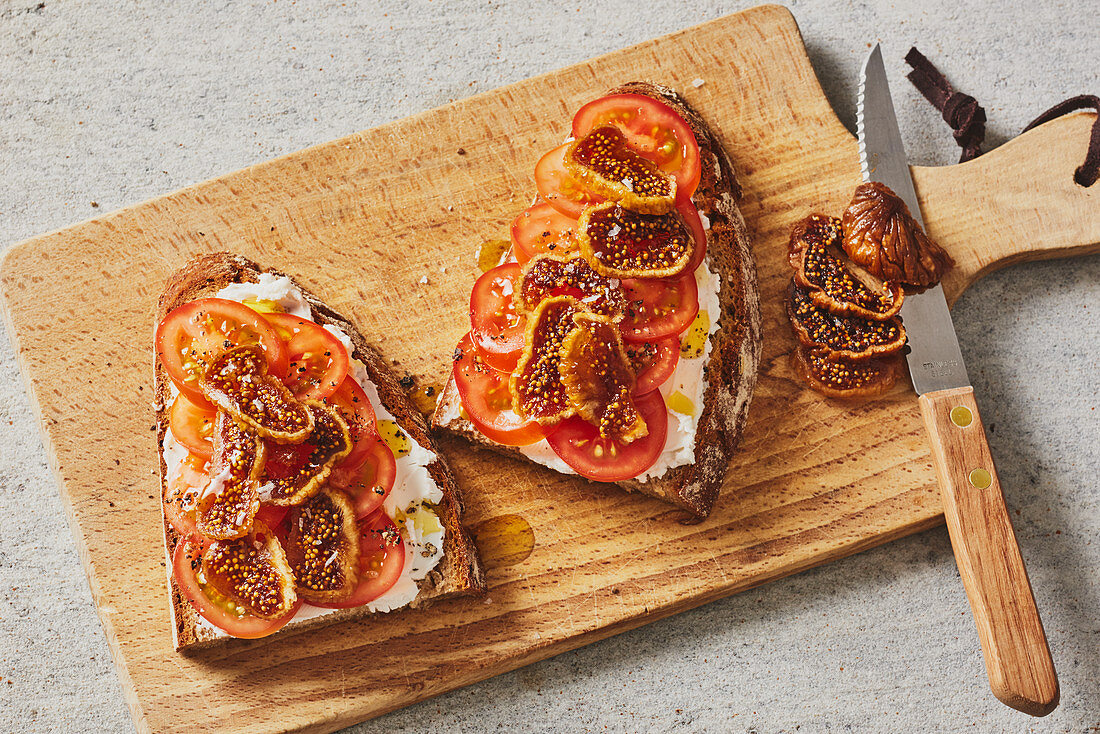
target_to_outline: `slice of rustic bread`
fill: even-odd
[[[363,362],[383,404],[392,413],[403,430],[438,457],[427,469],[444,496],[437,510],[445,529],[444,554],[438,566],[420,583],[420,592],[410,606],[420,606],[436,599],[459,595],[485,593],[485,583],[474,545],[460,523],[462,509],[461,496],[448,465],[429,434],[427,421],[402,389],[379,353],[369,345],[353,324],[295,282],[310,304],[316,323],[338,327],[348,334],[354,346],[353,357]],[[194,299],[208,297],[230,283],[256,282],[262,272],[280,275],[277,271],[265,270],[248,259],[227,252],[196,257],[168,280],[159,303],[156,324],[174,308]],[[171,574],[171,557],[180,536],[165,518],[164,527],[173,624],[173,635],[176,649],[201,649],[228,639],[204,622],[182,594]],[[171,397],[167,375],[157,360],[154,367],[158,453],[169,424]],[[362,607],[290,622],[276,634],[283,635],[315,628],[338,621],[363,617],[372,613]],[[161,455],[160,466],[162,497],[167,495],[167,468]]]
[[[693,463],[669,469],[663,475],[644,481],[630,480],[616,483],[625,489],[652,495],[677,505],[702,518],[709,514],[717,497],[731,457],[746,422],[749,404],[754,390],[761,351],[761,323],[755,265],[750,252],[746,225],[738,208],[741,191],[727,153],[702,117],[673,90],[650,82],[631,82],[609,92],[642,94],[669,104],[690,124],[700,149],[703,175],[692,201],[711,224],[707,234],[707,265],[721,279],[719,328],[710,338],[712,349],[705,371],[707,386],[696,435]],[[460,414],[459,396],[453,378],[441,393],[432,425],[459,434],[478,444],[517,458],[526,458],[518,449],[491,442]]]

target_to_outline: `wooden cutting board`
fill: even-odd
[[[8,324],[42,425],[94,597],[139,731],[329,731],[939,523],[941,507],[916,402],[907,383],[880,400],[853,406],[825,400],[795,381],[785,359],[793,344],[779,298],[789,274],[784,257],[788,225],[813,210],[840,213],[859,178],[856,145],[821,93],[792,15],[775,6],[757,8],[257,166],[15,246],[2,263]],[[760,380],[746,435],[712,517],[700,524],[681,524],[681,514],[658,502],[564,477],[472,449],[457,439],[442,443],[465,489],[471,526],[505,515],[532,528],[534,547],[529,556],[480,533],[489,559],[489,599],[460,600],[267,642],[234,644],[207,657],[178,656],[171,647],[150,388],[153,307],[164,277],[195,253],[230,249],[290,273],[360,324],[389,357],[427,386],[444,382],[453,346],[466,329],[466,303],[480,241],[502,237],[533,191],[531,172],[538,155],[565,136],[572,110],[612,86],[641,76],[676,87],[708,118],[731,153],[745,189],[744,207],[759,268],[765,342]],[[1043,126],[966,165],[913,170],[929,230],[959,261],[945,285],[952,299],[981,274],[1009,262],[1097,251],[1100,240],[1100,186],[1082,190],[1070,178],[1085,149],[1091,115],[1082,113]]]

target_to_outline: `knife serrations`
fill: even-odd
[[[864,180],[879,182],[889,187],[905,202],[914,218],[923,226],[923,219],[913,183],[890,92],[880,47],[876,44],[868,56],[861,72],[857,102],[857,125],[861,170]],[[909,351],[906,356],[914,387],[918,394],[945,389],[966,386],[970,384],[942,287],[937,286],[919,294],[907,295],[900,313],[908,335]]]

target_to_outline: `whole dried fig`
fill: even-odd
[[[912,216],[907,206],[891,189],[877,182],[870,182],[857,186],[852,200],[842,216],[843,249],[850,259],[877,277],[923,288],[935,285],[954,264],[951,256],[931,239]]]

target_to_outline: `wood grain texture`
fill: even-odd
[[[803,387],[786,364],[794,343],[780,299],[790,273],[784,260],[788,226],[813,210],[840,213],[860,178],[856,145],[823,96],[792,16],[782,8],[767,5],[250,168],[15,246],[0,272],[7,317],[100,614],[139,731],[329,731],[939,523],[942,509],[915,395],[905,384],[876,402],[851,405],[829,401]],[[490,455],[453,438],[439,442],[464,489],[470,525],[503,515],[519,515],[533,528],[535,546],[525,561],[488,568],[489,602],[460,600],[261,643],[235,643],[214,656],[184,657],[172,651],[160,525],[150,385],[152,315],[164,277],[195,253],[231,250],[288,273],[357,323],[385,354],[424,384],[443,384],[452,348],[466,328],[466,304],[479,242],[502,237],[533,191],[532,169],[540,154],[564,137],[573,110],[611,86],[641,77],[676,87],[710,121],[738,168],[759,270],[765,341],[761,376],[747,429],[715,510],[705,522],[686,526],[668,505]],[[1094,249],[1100,238],[1100,189],[1073,191],[1071,176],[1086,140],[1084,114],[1051,123],[970,164],[914,171],[929,227],[960,263],[948,297],[1000,262]],[[988,236],[992,225],[1039,228],[1042,238]],[[1007,184],[1036,195],[1035,204],[981,193]]]
[[[1043,716],[1054,710],[1059,700],[1059,687],[1045,634],[1008,513],[972,387],[964,387],[923,394],[919,399],[944,504],[944,512],[959,571],[969,599],[981,643],[991,688],[998,699],[1010,706],[1033,716]]]

